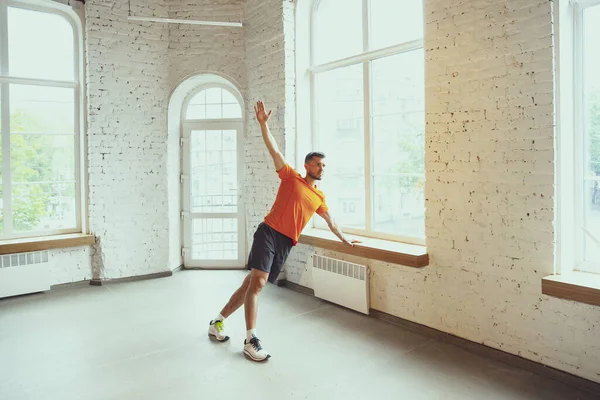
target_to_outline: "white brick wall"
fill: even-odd
[[[92,278],[91,259],[91,249],[89,245],[84,247],[79,247],[51,250],[50,276],[52,285],[90,280]]]
[[[168,233],[166,161],[168,82],[168,26],[164,24],[131,22],[127,21],[127,0],[94,0],[86,2],[88,124],[89,213],[91,231],[100,238],[100,245],[94,259],[94,278],[117,278],[158,272],[167,269],[168,247]],[[165,1],[137,2],[133,12],[142,15],[168,16]]]
[[[63,249],[49,250],[52,261],[50,273],[51,279],[51,285],[55,285],[59,284],[68,283],[91,279],[92,275],[91,258],[92,251],[89,246]],[[83,4],[78,2],[72,2],[71,7],[79,15],[83,27],[85,24],[85,16]],[[66,0],[53,0],[54,2],[66,5],[70,3]]]
[[[203,72],[218,74],[231,81],[244,93],[246,89],[246,77],[244,29],[127,21],[127,1],[91,1],[86,3],[87,36],[89,184],[90,192],[90,226],[101,242],[93,254],[94,278],[116,278],[153,273],[176,267],[178,250],[168,249],[178,241],[173,239],[179,234],[179,228],[169,210],[169,204],[176,202],[179,208],[179,196],[170,192],[179,185],[168,185],[169,147],[178,146],[178,140],[167,140],[167,109],[170,94],[183,79]],[[133,15],[205,20],[242,21],[244,14],[244,1],[197,1],[155,1],[131,3]]]
[[[244,98],[246,93],[245,28],[233,27],[223,27],[177,24],[169,24],[168,52],[169,64],[169,86],[172,95],[175,87],[187,93],[191,89],[187,86],[200,74],[213,74],[224,78],[236,86]],[[173,104],[169,114],[174,117],[169,119],[169,166],[169,181],[170,249],[169,263],[172,269],[181,263],[180,250],[180,217],[181,203],[179,193],[179,182],[176,180],[180,173],[180,150],[178,145],[180,133],[179,118],[178,105]],[[240,22],[244,19],[244,2],[240,0],[208,0],[198,1],[170,0],[169,5],[169,14],[170,18],[217,21]],[[180,101],[178,93],[176,101]]]
[[[322,251],[318,252],[367,264],[372,268],[371,307],[571,372],[600,382],[600,344],[600,309],[541,295],[541,278],[553,271],[553,112],[551,3],[546,0],[446,2],[439,0],[426,0],[425,46],[426,50],[427,156],[427,231],[431,265],[420,270]],[[213,42],[227,49],[207,49],[203,38],[218,34],[200,27],[192,31],[159,24],[126,23],[126,1],[90,0],[86,6],[88,64],[90,207],[91,227],[101,240],[95,268],[96,277],[132,276],[166,269],[168,225],[165,170],[166,144],[166,106],[169,91],[183,78],[203,69],[221,72],[243,86],[247,80],[246,109],[249,114],[245,160],[248,241],[274,200],[278,181],[253,116],[252,105],[259,97],[275,110],[270,127],[290,163],[296,159],[294,141],[293,2],[285,0],[246,0],[244,13],[245,39],[236,31]],[[203,3],[197,7],[177,0],[169,10],[163,1],[139,2],[135,13],[236,20],[242,1]],[[312,285],[307,263],[315,249],[299,245],[291,254],[287,268],[289,280],[308,286]],[[245,47],[246,67],[241,69],[238,62]]]
[[[246,86],[245,43],[244,28],[234,27],[223,27],[177,24],[169,24],[169,42],[170,84],[171,90],[185,78],[200,73],[213,73],[224,77],[236,85],[243,94]],[[182,0],[170,0],[169,5],[169,18],[203,20],[229,22],[242,22],[244,18],[244,0],[204,0],[200,1]]]
[[[367,264],[372,269],[371,292],[372,308],[379,310],[515,354],[600,382],[600,308],[541,295],[541,278],[553,272],[554,230],[554,198],[552,2],[546,0],[449,2],[442,0],[425,0],[426,107],[427,240],[432,264],[420,270],[318,250],[318,253]],[[287,267],[287,280],[311,286],[309,260],[315,249],[300,245],[292,252]]]
[[[248,84],[246,141],[245,150],[245,193],[247,236],[249,247],[252,242],[252,236],[256,228],[270,209],[275,198],[279,182],[273,163],[262,138],[260,128],[255,119],[253,107],[258,99],[263,100],[267,108],[272,109],[273,113],[269,122],[271,131],[287,160],[293,165],[295,157],[294,146],[295,107],[293,101],[294,94],[293,55],[293,32],[294,4],[288,1],[274,0],[261,1],[257,0],[246,0],[246,55]]]

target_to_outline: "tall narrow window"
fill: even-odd
[[[316,3],[312,36],[313,112],[313,147],[327,155],[327,169],[322,185],[337,221],[347,232],[391,239],[423,242],[425,237],[424,208],[424,87],[423,14],[421,1],[401,2],[390,0],[321,0]],[[315,219],[315,226],[325,228],[323,220]],[[343,9],[343,19],[338,13]]]
[[[600,50],[597,45],[600,37],[600,1],[588,1],[575,4],[575,74],[576,82],[575,86],[576,102],[575,116],[576,120],[576,153],[580,154],[576,158],[580,163],[576,169],[576,181],[580,186],[575,200],[577,213],[576,223],[583,232],[583,240],[579,244],[577,269],[600,273],[600,73]]]
[[[80,120],[81,112],[79,55],[81,43],[70,15],[58,11],[54,8],[34,7],[27,3],[1,1],[0,6],[0,70],[2,151],[0,192],[1,190],[0,238],[10,238],[78,232],[82,230],[80,184]]]

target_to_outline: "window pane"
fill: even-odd
[[[242,116],[241,107],[237,103],[235,104],[224,104],[223,107],[223,118],[242,118]]]
[[[186,112],[186,119],[210,119],[233,118],[242,118],[241,106],[235,97],[229,92],[220,88],[210,88],[200,92],[191,99]]]
[[[594,180],[585,181],[584,211],[583,228],[585,229],[584,234],[584,263],[582,269],[600,273],[600,247],[600,181]]]
[[[236,260],[238,257],[238,228],[236,219],[224,218],[217,218],[203,219],[197,218],[192,220],[192,257],[196,260]]]
[[[316,13],[316,28],[314,40],[315,50],[315,64],[321,64],[359,54],[363,52],[363,0],[321,0]],[[343,15],[339,12],[343,9]]]
[[[357,65],[319,74],[317,78],[317,97],[318,101],[316,119],[318,148],[313,150],[322,151],[326,154],[325,163],[326,167],[321,186],[327,198],[328,206],[335,210],[336,220],[342,226],[365,229],[365,184],[364,161],[364,106],[363,83],[363,65]]]
[[[222,102],[221,89],[219,88],[211,88],[206,90],[206,100],[207,104],[219,104],[219,106]]]
[[[238,104],[238,102],[234,95],[229,92],[226,90],[222,90],[223,102],[225,104]]]
[[[76,227],[75,182],[64,182],[62,183],[33,183],[19,184],[13,183],[12,190],[13,209],[12,213],[13,219],[13,229],[17,232],[37,231],[72,228]]]
[[[0,234],[4,234],[4,220],[3,207],[4,203],[3,198],[2,184],[3,174],[2,151],[2,137],[1,133],[2,129],[2,119],[1,117],[2,113],[0,112]],[[0,90],[0,110],[2,106],[1,97],[1,87]]]
[[[222,118],[222,107],[220,104],[216,105],[210,104],[206,106],[206,117],[209,119],[217,119]]]
[[[202,105],[206,104],[206,90],[204,90],[198,93],[191,99],[189,104],[192,105],[202,104]]]
[[[63,134],[74,134],[74,89],[11,84],[10,89],[10,116],[11,133],[40,133]]]
[[[4,222],[3,205],[4,201],[3,200],[3,188],[1,184],[0,185],[0,233],[4,233]]]
[[[199,131],[193,130],[191,134],[190,141],[191,196],[191,211],[197,213],[218,213],[237,212],[238,189],[237,158],[237,130],[205,130]]]
[[[59,15],[17,8],[8,7],[8,35],[9,57],[9,71],[11,76],[30,78],[72,81],[76,79],[74,72],[74,37],[72,25],[64,18]]]
[[[423,38],[423,5],[421,0],[400,1],[398,0],[371,0],[370,5],[370,28],[371,32],[370,43],[370,48],[373,50],[399,44],[405,42]]]
[[[194,105],[190,104],[187,110],[186,119],[205,119],[206,117],[206,107],[204,104],[200,105]]]
[[[11,163],[13,210],[13,226],[15,231],[20,232],[55,229],[76,228],[74,141],[74,135],[33,135],[11,134]]]
[[[67,135],[11,134],[11,175],[13,184],[29,182],[66,181],[75,181],[74,135]]]
[[[583,13],[583,53],[584,123],[584,139],[586,156],[586,176],[584,184],[585,189],[583,202],[584,212],[583,226],[586,230],[584,244],[584,264],[581,268],[587,271],[600,273],[600,182],[596,179],[600,179],[600,76],[598,72],[600,68],[600,53],[598,49],[597,41],[600,36],[600,6],[586,7]]]
[[[424,237],[424,158],[425,150],[424,127],[424,73],[423,50],[417,50],[372,61],[372,121],[374,182],[373,207],[373,230],[398,235],[414,237]]]
[[[583,86],[584,90],[584,101],[585,129],[587,138],[587,155],[588,171],[597,176],[600,175],[600,73],[600,51],[598,51],[597,40],[600,34],[600,6],[586,8],[584,12],[584,33],[583,37],[584,43],[584,82]]]

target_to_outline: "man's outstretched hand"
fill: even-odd
[[[258,122],[262,124],[267,122],[271,116],[272,110],[271,110],[267,113],[265,110],[263,102],[259,100],[255,106],[254,107],[256,115]]]
[[[347,240],[342,241],[346,244],[347,244],[354,247],[355,244],[358,244],[362,242],[358,240],[353,240],[349,241]]]

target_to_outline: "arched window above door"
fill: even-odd
[[[242,109],[239,100],[236,95],[227,89],[221,86],[202,87],[195,95],[193,95],[187,105],[185,117],[186,120],[203,120],[226,119],[242,119]]]

